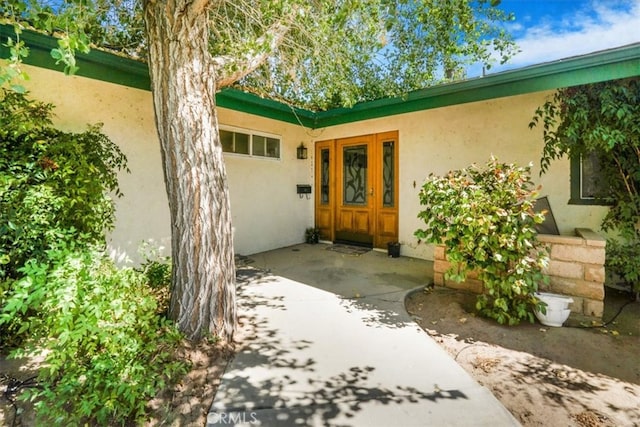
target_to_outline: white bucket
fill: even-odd
[[[536,309],[535,314],[538,319],[543,325],[555,327],[561,327],[570,315],[570,309],[568,309],[569,304],[573,303],[573,299],[569,297],[557,294],[547,293],[535,293],[536,297],[547,304],[546,311],[546,315]]]

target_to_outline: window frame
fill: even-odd
[[[223,155],[228,155],[249,158],[261,159],[275,161],[282,161],[282,144],[284,139],[279,135],[234,126],[224,125],[219,125],[219,131],[224,131],[236,134],[241,134],[248,135],[248,149],[249,153],[240,153],[233,151],[223,151]],[[264,138],[265,150],[265,154],[269,153],[268,146],[268,140],[276,140],[278,144],[277,152],[278,156],[274,157],[266,155],[254,154],[254,136]]]
[[[610,206],[612,204],[599,197],[584,197],[582,194],[583,170],[582,155],[575,157],[570,157],[570,197],[569,204],[576,205],[606,206]]]

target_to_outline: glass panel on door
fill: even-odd
[[[358,205],[363,206],[367,204],[367,145],[344,147],[343,152],[343,203],[346,205]]]
[[[394,181],[395,172],[394,167],[395,162],[394,155],[395,157],[394,149],[395,149],[393,141],[388,141],[383,143],[383,153],[382,157],[383,167],[383,207],[394,207],[395,194],[394,193],[395,186]]]
[[[329,205],[330,183],[330,179],[329,172],[330,164],[329,149],[322,149],[320,158],[321,166],[321,184],[320,203],[324,205]]]

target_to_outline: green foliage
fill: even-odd
[[[61,241],[72,239],[79,243],[93,244],[104,241],[105,231],[113,227],[114,221],[114,206],[108,192],[120,195],[117,179],[117,171],[126,168],[126,157],[100,130],[100,126],[93,126],[83,133],[68,133],[55,129],[51,122],[53,106],[30,100],[23,94],[11,91],[3,91],[0,101],[0,255],[0,279],[16,278],[18,269],[30,259],[45,260],[47,250]]]
[[[615,272],[626,284],[636,284],[633,288],[636,292],[640,292],[640,241],[620,241],[613,239],[609,239],[607,243],[606,252],[606,259],[605,266],[608,271]]]
[[[264,3],[265,8],[255,8],[256,3],[247,1],[227,2],[215,11],[212,30],[221,35],[211,47],[215,57],[245,58],[260,49],[269,52],[270,59],[236,84],[240,88],[311,109],[326,109],[384,97],[404,95],[410,91],[423,88],[444,80],[464,77],[463,68],[470,63],[492,64],[496,51],[503,61],[515,52],[513,43],[501,24],[514,18],[485,0],[448,2],[433,0],[390,2],[383,0],[363,0],[352,2],[289,0],[278,10],[270,3]],[[292,22],[284,42],[274,48],[266,45],[273,38],[260,38],[269,27],[285,20],[290,9],[301,10]],[[242,15],[243,26],[237,26],[238,14]],[[229,66],[243,67],[238,61],[232,61]],[[252,8],[259,9],[256,13],[246,14]],[[260,40],[264,45],[255,45]]]
[[[9,38],[6,43],[2,43],[9,51],[9,56],[7,59],[7,65],[3,67],[0,67],[0,89],[6,85],[12,90],[19,93],[24,93],[26,90],[20,81],[28,80],[28,76],[21,68],[23,58],[27,57],[29,53],[29,49],[25,45],[20,39],[20,31],[18,27],[16,30],[16,40]]]
[[[158,304],[157,309],[157,314],[167,315],[169,310],[171,283],[172,283],[172,265],[170,257],[164,257],[160,256],[158,248],[154,248],[149,245],[144,245],[142,250],[145,261],[136,270],[144,276],[145,282],[153,294]]]
[[[9,44],[21,47],[20,35],[25,28],[33,29],[48,34],[57,33],[58,39],[57,47],[51,50],[51,57],[56,60],[56,64],[63,64],[65,74],[74,74],[77,70],[75,56],[76,52],[89,53],[90,40],[87,33],[91,27],[90,21],[92,16],[104,6],[104,2],[65,1],[57,2],[53,6],[51,1],[30,1],[12,0],[1,2],[0,7],[0,24],[8,24],[13,26],[16,37],[15,41],[9,38]],[[10,61],[11,66],[18,68],[26,55],[15,55],[11,54]]]
[[[172,271],[171,259],[172,258],[160,255],[160,249],[147,244],[143,244],[141,251],[144,261],[141,265],[138,270],[140,272],[146,277],[147,283],[151,288],[155,288],[170,287]]]
[[[42,424],[67,425],[108,425],[123,424],[144,419],[146,402],[169,380],[175,380],[186,371],[185,365],[174,360],[173,350],[182,337],[164,317],[157,314],[157,303],[143,273],[130,269],[118,270],[104,253],[76,247],[72,244],[62,244],[57,248],[47,250],[47,260],[40,262],[31,259],[20,271],[24,276],[15,282],[13,292],[0,313],[0,324],[9,323],[20,317],[19,328],[29,331],[28,352],[41,353],[46,357],[38,379],[43,388],[30,389],[24,399],[34,399],[39,420]],[[13,354],[19,356],[25,352],[17,349]]]
[[[600,160],[600,171],[608,187],[603,202],[611,206],[602,223],[603,230],[616,232],[620,239],[608,239],[607,263],[613,271],[635,284],[636,290],[640,290],[640,265],[636,262],[640,256],[640,79],[634,78],[573,87],[560,90],[548,101],[535,112],[530,128],[542,123],[543,127],[544,148],[541,159],[542,173],[546,172],[551,161],[567,155],[573,159],[596,152]],[[621,254],[629,257],[626,263]]]
[[[203,5],[197,2],[182,9],[180,13],[209,13],[209,45],[215,71],[227,85],[237,82],[237,86],[245,90],[313,109],[354,104],[361,101],[399,95],[448,79],[463,77],[464,65],[471,63],[490,66],[497,56],[502,63],[517,51],[503,24],[515,18],[500,8],[497,0],[463,0],[454,2],[431,0],[390,2],[386,0],[361,0],[348,2],[293,0],[262,2],[237,0],[233,1],[212,2],[198,10],[188,10]],[[61,40],[51,52],[54,61],[63,66],[66,73],[74,73],[77,69],[74,53],[87,51],[92,44],[146,61],[148,47],[154,44],[145,34],[143,2],[114,0],[57,2],[54,8],[48,0],[16,0],[0,4],[0,18],[20,29],[22,25],[49,34],[55,33]],[[154,2],[146,2],[146,8],[163,6]],[[225,76],[234,76],[228,82]]]
[[[171,265],[169,261],[153,260],[146,260],[141,266],[141,272],[145,275],[148,285],[153,288],[165,287],[169,287],[171,283]]]
[[[548,261],[547,250],[537,242],[535,226],[544,220],[544,213],[534,213],[533,207],[537,193],[530,176],[530,166],[525,168],[499,162],[493,157],[482,169],[474,166],[462,170],[452,171],[441,177],[430,174],[420,192],[420,203],[425,207],[417,216],[426,223],[426,228],[417,230],[415,234],[418,238],[432,244],[444,244],[451,267],[446,274],[447,279],[463,281],[471,271],[477,271],[479,280],[484,283],[485,293],[478,297],[477,308],[481,314],[497,320],[501,324],[517,324],[523,319],[534,320],[533,310],[542,304],[534,295],[544,278],[542,271]]]

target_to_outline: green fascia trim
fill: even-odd
[[[465,81],[440,85],[412,92],[405,97],[384,99],[358,104],[350,109],[342,108],[317,113],[316,127],[320,128],[364,120],[472,102],[598,82],[640,75],[640,43],[582,56],[494,74]]]
[[[306,110],[292,107],[284,103],[260,97],[256,95],[230,88],[221,91],[216,97],[216,101],[218,106],[246,113],[273,119],[294,124],[301,125],[308,128],[315,128],[315,117],[313,112]]]
[[[283,103],[233,89],[225,89],[216,95],[217,104],[222,107],[315,129],[336,125],[447,106],[603,81],[640,75],[640,43],[591,54],[494,74],[465,81],[440,85],[412,92],[402,98],[390,98],[356,104],[353,108],[340,108],[319,112],[293,108]],[[79,67],[78,75],[129,87],[150,91],[148,67],[145,63],[98,50],[93,50],[88,54],[78,54],[76,59]],[[24,63],[48,69],[61,70],[50,55],[51,49],[57,47],[56,38],[31,31],[22,31],[21,38],[31,50]],[[13,28],[7,25],[0,25],[0,36],[3,41],[8,37],[14,37]],[[0,46],[0,58],[7,58],[9,54],[7,47]]]
[[[148,68],[146,63],[99,50],[93,50],[87,54],[77,53],[76,58],[78,69],[77,75],[84,77],[112,83],[127,87],[149,91],[151,86]],[[313,127],[314,121],[313,113],[307,110],[295,109],[283,103],[267,99],[248,93],[232,89],[225,89],[216,95],[217,105],[223,107],[281,121]],[[63,67],[56,64],[50,53],[52,49],[57,47],[57,40],[53,37],[30,31],[23,31],[20,37],[30,49],[30,55],[24,60],[26,64],[53,70],[62,71]],[[0,25],[0,37],[4,43],[8,37],[15,38],[13,27],[6,25]],[[9,52],[7,47],[0,45],[0,58],[9,58]]]
[[[93,50],[88,54],[78,53],[75,58],[79,68],[77,75],[89,78],[149,91],[150,83],[148,69],[145,63],[98,50]],[[23,31],[19,37],[24,41],[30,52],[24,62],[27,64],[47,69],[62,71],[63,67],[56,64],[50,53],[52,49],[57,47],[57,42],[55,38],[44,34],[30,31]],[[12,26],[0,25],[0,36],[3,42],[9,37],[16,39]],[[0,46],[0,58],[8,58],[9,50],[4,46]]]

